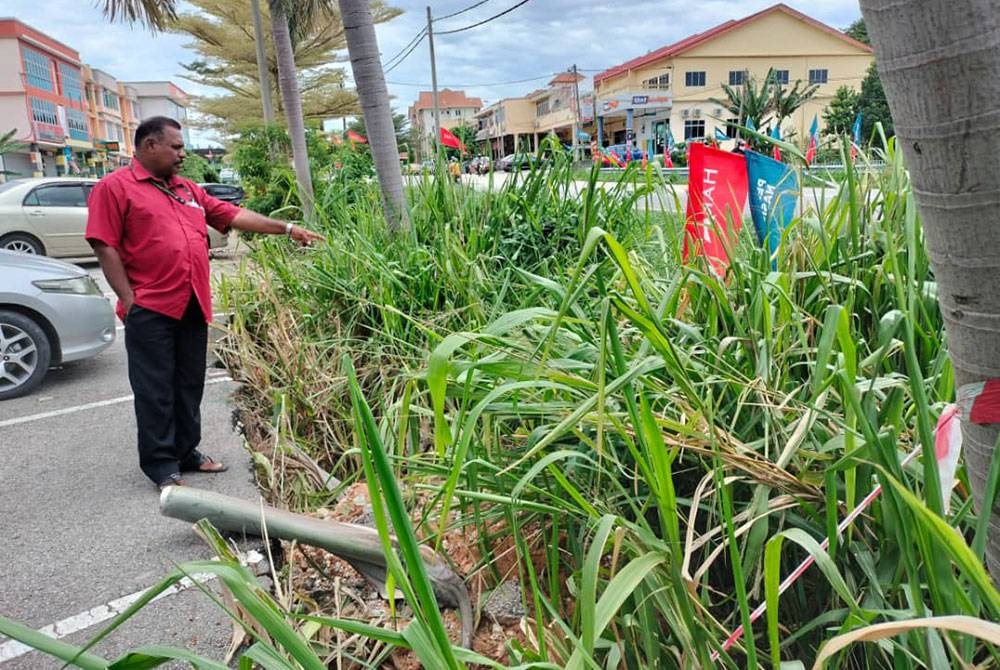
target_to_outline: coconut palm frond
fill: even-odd
[[[130,24],[139,23],[154,30],[162,30],[172,21],[176,18],[176,0],[102,0],[98,0],[97,5],[103,5],[103,13],[112,21],[120,20]]]

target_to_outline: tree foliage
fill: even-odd
[[[823,113],[824,130],[828,134],[838,135],[851,132],[854,121],[860,108],[860,92],[842,84],[837,90],[832,100]]]
[[[723,107],[734,117],[738,118],[741,125],[747,126],[750,120],[757,129],[763,129],[766,124],[779,123],[816,95],[818,85],[807,84],[801,80],[795,80],[790,86],[777,83],[775,71],[770,68],[763,79],[759,81],[753,74],[747,73],[744,85],[740,86],[722,85],[725,99],[711,98],[712,102]],[[764,146],[755,140],[750,140],[751,147],[759,150]]]
[[[189,153],[186,157],[180,171],[180,175],[198,183],[207,182],[219,182],[218,174],[205,158],[195,153]]]
[[[863,18],[860,18],[855,21],[847,28],[844,31],[845,34],[854,39],[868,45],[871,44],[866,25]]]
[[[875,62],[873,61],[869,67],[865,78],[862,82],[859,103],[860,110],[862,114],[862,135],[864,139],[870,138],[876,123],[881,123],[887,138],[894,135],[894,123]]]
[[[198,59],[183,66],[186,71],[184,78],[202,85],[226,91],[225,95],[193,98],[194,107],[201,117],[196,124],[230,134],[247,125],[260,122],[262,116],[252,17],[248,3],[225,0],[190,0],[196,11],[184,12],[170,24],[170,31],[191,36],[192,40],[187,46],[198,53]],[[359,110],[356,93],[345,87],[345,70],[331,65],[343,61],[341,54],[346,47],[340,15],[332,10],[316,11],[310,24],[292,23],[291,27],[304,119],[312,120],[357,114]],[[285,116],[277,86],[278,68],[272,39],[266,41],[267,65],[273,100],[278,102],[276,113],[281,121]],[[386,21],[398,15],[399,11],[377,1],[372,8],[376,22]],[[265,31],[269,25],[267,3],[263,3]]]

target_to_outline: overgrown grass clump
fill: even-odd
[[[890,144],[883,171],[867,176],[851,170],[835,197],[814,204],[786,233],[777,272],[752,244],[742,244],[725,279],[680,263],[679,219],[648,207],[664,197],[651,176],[577,186],[567,162],[520,176],[500,190],[476,194],[441,180],[422,180],[414,189],[414,232],[394,239],[382,230],[375,189],[347,204],[331,191],[323,208],[330,245],[321,251],[295,255],[282,244],[264,244],[253,254],[258,269],[225,288],[237,313],[235,364],[278,433],[350,481],[355,475],[358,446],[338,356],[351,356],[401,485],[425,522],[424,537],[438,537],[450,526],[473,525],[484,557],[478,576],[490,584],[513,578],[522,584],[536,645],[509,649],[512,662],[554,662],[560,667],[708,667],[714,650],[725,668],[815,659],[824,640],[871,624],[953,614],[994,619],[1000,612],[1000,598],[981,567],[983,531],[971,511],[964,474],[949,522],[962,534],[943,534],[933,460],[900,466],[907,453],[932,442],[931,425],[954,389],[933,284],[907,174]],[[973,638],[919,628],[879,643],[849,647],[837,663],[847,667],[939,667],[995,656]],[[823,558],[817,542],[831,538],[829,554],[778,600],[776,582],[809,553]],[[884,493],[843,537],[834,533],[838,521],[880,483]],[[726,652],[721,642],[765,600],[769,612]],[[502,546],[517,555],[501,575],[495,554]],[[303,486],[297,505],[328,495]]]
[[[810,203],[784,235],[776,271],[745,229],[726,278],[715,277],[702,263],[681,264],[681,220],[669,188],[632,168],[619,183],[575,183],[567,157],[484,194],[427,177],[413,185],[413,231],[394,238],[382,228],[376,184],[356,179],[320,191],[324,248],[295,252],[284,240],[256,239],[250,263],[220,288],[234,316],[225,356],[234,376],[245,382],[241,399],[264,485],[290,507],[328,505],[346,484],[366,479],[380,530],[391,520],[405,555],[416,556],[415,537],[440,551],[446,533],[463,528],[481,561],[466,579],[475,592],[512,579],[520,585],[525,613],[520,637],[507,642],[505,665],[451,648],[421,571],[393,564],[392,573],[416,614],[403,632],[372,629],[362,623],[284,613],[313,643],[310,653],[285,645],[286,629],[249,624],[275,667],[309,667],[341,656],[315,633],[327,626],[412,649],[425,667],[617,668],[800,667],[818,662],[846,668],[996,667],[1000,596],[982,565],[987,525],[973,513],[964,469],[945,515],[934,459],[905,459],[919,449],[933,451],[932,423],[955,389],[910,180],[892,143],[876,155],[885,169],[864,174],[849,168],[840,189]],[[882,493],[842,535],[836,525],[880,485]],[[810,555],[817,563],[781,595],[777,584]],[[762,603],[767,613],[751,625],[751,612]],[[730,646],[726,641],[741,624],[746,632]],[[995,489],[1000,465],[989,474]]]

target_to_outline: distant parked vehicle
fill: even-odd
[[[92,278],[78,266],[38,255],[0,251],[0,400],[18,397],[31,392],[43,379],[49,367],[94,356],[110,346],[116,335],[114,312],[109,301]]]
[[[29,178],[15,179],[0,185],[0,249],[17,252],[58,257],[79,257],[92,255],[92,249],[84,237],[87,215],[87,201],[96,179],[54,177],[50,178]]]
[[[539,165],[539,160],[534,154],[510,154],[499,160],[499,169],[510,172],[509,171],[530,169],[534,165]]]
[[[237,185],[220,183],[203,183],[199,185],[210,195],[218,199],[239,205],[245,197],[245,193],[243,188]]]
[[[87,200],[97,180],[84,178],[51,177],[15,179],[0,185],[0,250],[62,258],[92,257],[94,251],[84,238],[88,213]],[[227,246],[227,236],[208,226],[209,245],[211,249]],[[238,189],[242,199],[242,188],[219,184],[229,189]]]

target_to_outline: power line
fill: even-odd
[[[462,28],[446,31],[440,31],[436,33],[439,35],[444,35],[453,34],[469,30],[490,22],[513,11],[526,3],[530,0],[522,0],[510,8],[509,8],[493,16],[481,21]]]
[[[461,88],[481,86],[497,86],[531,82],[553,77],[551,73],[530,78],[500,82],[484,83],[467,83],[463,84],[457,83],[441,84],[441,86],[452,88]],[[426,87],[430,85],[426,83],[387,82],[387,84],[398,86]]]
[[[457,16],[463,13],[467,12],[480,6],[487,3],[490,0],[482,0],[463,9],[444,16],[438,17],[434,19],[434,23],[435,22],[443,20]]]
[[[383,68],[389,67],[390,69],[399,64],[402,60],[394,64],[391,63],[401,56],[405,59],[404,51],[408,55],[415,48],[415,44],[419,44],[420,40],[426,35],[426,29],[422,29],[411,39],[409,43],[393,56],[384,62]]]
[[[408,48],[401,58],[391,65],[383,70],[383,74],[387,74],[404,62],[409,55],[418,47],[426,36],[426,31],[424,31]]]

